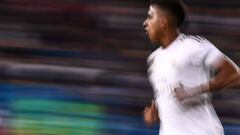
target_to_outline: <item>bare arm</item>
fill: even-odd
[[[233,75],[231,80],[232,80],[230,84],[227,86],[225,87],[228,88],[240,88],[240,72],[237,73],[239,74]]]
[[[205,87],[205,89],[203,89],[203,92],[213,91],[222,90],[224,88],[240,87],[240,82],[239,84],[240,79],[240,75],[237,68],[233,65],[233,63],[227,59],[222,59],[216,62],[212,65],[214,69],[218,70],[218,74],[213,78],[209,81],[209,87]],[[203,84],[203,86],[206,85],[208,84]]]
[[[195,87],[188,87],[184,86],[176,88],[175,90],[175,94],[176,98],[180,100],[180,101],[190,97],[192,97],[202,93],[216,91],[221,90],[225,88],[233,88],[240,87],[240,73],[238,72],[239,68],[236,68],[232,62],[229,60],[224,58],[217,61],[212,65],[214,69],[215,69],[218,71],[217,75],[210,80],[208,82]]]

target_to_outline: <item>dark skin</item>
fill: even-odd
[[[176,88],[175,90],[175,94],[176,98],[180,101],[182,101],[186,99],[197,95],[202,93],[209,92],[217,91],[221,90],[225,88],[235,88],[240,86],[240,75],[238,71],[239,69],[238,67],[234,67],[233,63],[232,63],[227,59],[225,57],[221,57],[223,58],[219,59],[213,63],[212,63],[211,67],[218,71],[218,74],[210,80],[204,84],[201,84],[202,91],[195,92],[195,94],[189,93],[191,92],[186,92],[183,87]],[[191,88],[191,91],[194,93],[194,88]]]
[[[145,107],[143,112],[144,116],[144,120],[147,126],[151,127],[153,124],[155,122],[159,120],[157,108],[155,103],[154,100],[153,100],[150,106],[147,106]]]
[[[156,5],[150,5],[147,18],[144,22],[143,25],[145,29],[146,33],[151,41],[153,43],[161,45],[163,48],[167,48],[178,36],[180,32],[179,28],[173,23],[174,19],[174,17],[166,11],[165,11]],[[201,84],[203,85],[203,91],[201,91],[201,93],[208,92],[210,92],[220,90],[227,87],[239,87],[240,85],[240,76],[237,70],[234,66],[228,59],[224,58],[223,58],[216,61],[211,65],[214,69],[218,71],[218,73],[215,77],[205,84]],[[155,102],[152,102],[150,106],[145,107],[143,114],[144,116],[145,123],[150,126],[151,125],[155,122],[159,120],[157,110],[157,106],[156,108]],[[187,92],[185,92],[183,87],[178,87],[180,88],[176,88],[175,93],[176,98],[181,101],[186,99],[190,97]]]
[[[173,21],[173,17],[168,13],[166,11],[162,10],[155,5],[151,5],[149,8],[148,15],[147,19],[144,21],[143,25],[148,36],[151,41],[152,42],[158,44],[159,44],[164,48],[168,47],[170,44],[172,42],[177,38],[180,33],[179,29],[170,22]]]
[[[149,38],[152,42],[157,44],[161,44],[163,48],[167,48],[170,44],[170,43],[174,41],[180,33],[178,28],[171,26],[173,25],[169,22],[173,19],[172,18],[168,13],[163,10],[162,10],[155,5],[150,5],[147,18],[144,22],[143,25]],[[151,105],[146,107],[145,108],[143,112],[144,118],[145,123],[149,126],[150,126],[154,123],[159,120],[158,113],[156,105],[154,101],[152,101]]]
[[[232,79],[229,79],[229,81],[230,85],[229,85],[224,88],[239,88],[240,86],[240,71],[237,72],[239,73],[234,75],[230,78]]]

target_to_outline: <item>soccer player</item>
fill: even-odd
[[[185,6],[181,1],[175,0],[151,0],[147,18],[143,24],[147,34],[151,42],[160,46],[148,58],[149,69],[148,70],[149,78],[154,90],[154,99],[151,105],[144,108],[144,119],[147,124],[150,125],[159,119],[160,121],[160,135],[223,135],[224,133],[221,123],[212,105],[211,100],[210,92],[220,90],[231,85],[236,86],[239,75],[239,68],[210,42],[202,36],[187,35],[180,32],[179,28],[183,24],[186,14]],[[215,71],[214,75],[211,75],[212,71]]]

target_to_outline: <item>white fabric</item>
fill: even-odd
[[[212,106],[210,99],[210,95],[205,93],[187,100],[183,102],[180,102],[174,97],[173,92],[174,88],[178,86],[180,83],[187,86],[195,86],[206,82],[210,79],[209,75],[211,64],[224,56],[217,48],[204,38],[196,36],[187,36],[183,34],[180,34],[171,45],[166,48],[159,48],[151,54],[148,58],[149,69],[148,70],[149,75],[149,79],[153,87],[157,106],[161,123],[160,124],[160,135],[223,135],[223,129],[221,124]]]

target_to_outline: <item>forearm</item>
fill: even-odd
[[[194,97],[195,96],[203,93],[216,91],[221,90],[225,88],[229,88],[240,87],[240,75],[239,68],[233,65],[234,64],[227,59],[221,59],[223,60],[219,60],[214,64],[211,66],[218,72],[216,76],[207,82],[193,87],[184,86],[184,84],[179,87],[175,88],[175,95],[180,101],[190,97]]]
[[[206,84],[202,84],[203,92],[209,92],[221,90],[225,88],[231,88],[240,87],[240,73],[236,72],[238,71],[236,70],[229,71],[231,72],[224,70],[226,71],[222,71],[216,76],[208,82]]]
[[[204,83],[194,87],[189,87],[181,85],[183,86],[176,88],[175,89],[175,96],[181,101],[187,98],[196,96],[197,95],[208,92],[211,92],[221,90],[225,88],[240,87],[240,77],[239,73],[235,72],[232,72],[229,76],[224,73],[226,72],[222,71],[215,77],[206,83]]]
[[[233,76],[232,77],[229,82],[227,86],[224,87],[227,88],[240,88],[240,73],[237,74]]]
[[[222,69],[216,76],[207,82],[193,88],[193,93],[195,88],[195,94],[200,93],[211,92],[221,90],[227,88],[233,88],[240,87],[240,73],[236,70],[238,69],[225,70],[227,69]]]

